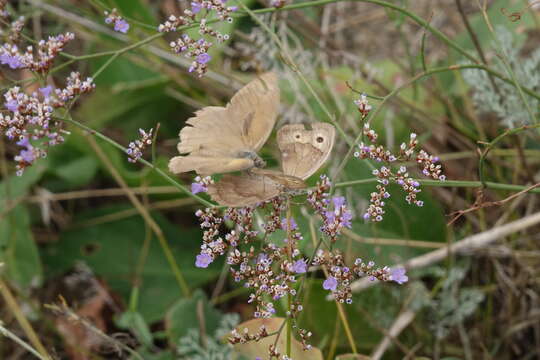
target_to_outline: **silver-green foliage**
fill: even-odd
[[[492,86],[487,72],[474,69],[464,71],[465,81],[474,89],[473,100],[477,108],[482,112],[495,114],[505,126],[512,128],[530,123],[527,111],[516,87],[494,77],[497,89]],[[524,87],[538,91],[540,87],[540,48],[535,50],[524,59],[519,56],[521,49],[512,33],[503,26],[497,26],[496,35],[502,47],[501,52],[506,56],[519,84]],[[540,104],[538,100],[524,93],[525,98],[536,117],[540,116]],[[497,71],[510,77],[506,70],[502,61],[496,56],[491,64]]]
[[[452,328],[466,320],[466,318],[473,314],[484,298],[484,294],[479,290],[472,288],[463,288],[459,285],[467,273],[466,268],[453,267],[449,272],[443,283],[440,291],[436,297],[432,299],[429,305],[433,319],[432,325],[435,336],[439,339],[444,338]]]
[[[186,335],[180,339],[177,349],[178,359],[203,360],[227,360],[231,358],[232,354],[232,346],[223,340],[239,322],[239,318],[238,314],[225,314],[221,319],[220,323],[213,336],[206,336],[204,343],[201,341],[201,337],[198,329],[190,329]]]

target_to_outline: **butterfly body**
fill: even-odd
[[[233,207],[250,206],[270,199],[284,193],[293,193],[306,187],[304,180],[317,171],[327,159],[333,146],[336,131],[332,125],[324,123],[314,123],[311,130],[305,129],[304,125],[299,124],[283,126],[277,133],[278,145],[281,153],[282,171],[253,168],[243,175],[225,175],[216,183],[208,186],[208,192],[213,199],[222,205]]]

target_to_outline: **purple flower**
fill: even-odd
[[[191,187],[191,191],[194,195],[195,194],[202,192],[206,192],[207,191],[207,187],[201,183],[195,182],[196,183],[192,183]]]
[[[392,269],[391,270],[391,280],[397,282],[398,284],[402,284],[408,281],[408,276],[404,274],[406,273],[406,269],[404,268],[394,268]]]
[[[207,268],[209,264],[213,262],[213,261],[212,257],[208,254],[204,253],[197,255],[196,258],[195,266],[199,268]]]
[[[118,32],[125,33],[129,30],[130,26],[128,22],[123,19],[117,19],[115,22],[114,26],[114,30]]]
[[[281,222],[281,229],[287,231],[288,229],[288,225],[290,222],[290,231],[295,230],[299,227],[293,218],[291,218],[288,220],[287,218],[283,218]]]
[[[48,85],[50,86],[48,86],[41,88],[38,89],[41,94],[42,94],[44,98],[48,98],[49,97],[51,92],[52,92],[52,86]]]
[[[8,66],[12,69],[16,69],[22,67],[23,65],[18,55],[12,55],[4,53],[0,56],[0,62],[5,65],[10,65]]]
[[[328,290],[335,291],[337,287],[338,283],[336,279],[332,276],[329,276],[323,283],[323,289]]]
[[[332,198],[333,203],[336,210],[340,208],[341,206],[345,205],[346,199],[345,201],[345,197],[339,196],[337,196]]]
[[[228,9],[232,12],[234,12],[238,10],[238,7],[237,6],[233,6]]]
[[[202,7],[200,3],[195,2],[191,2],[191,8],[193,13],[195,14],[199,13],[202,9]]]
[[[14,112],[18,111],[19,104],[18,103],[15,99],[13,99],[5,103],[6,108],[10,111]]]
[[[259,254],[257,258],[256,263],[259,264],[268,259],[268,256],[266,254],[262,253],[260,254]]]
[[[196,60],[198,63],[203,65],[207,63],[211,60],[211,56],[210,55],[206,53],[202,53],[196,57]]]
[[[16,143],[17,145],[29,148],[32,148],[32,146],[29,141],[29,138],[25,136]]]
[[[299,274],[302,273],[306,273],[307,271],[307,264],[305,260],[303,259],[299,260],[297,260],[293,265],[293,270],[294,272]]]
[[[24,162],[29,163],[33,163],[36,158],[34,153],[30,148],[27,150],[21,150],[19,154],[20,157]]]
[[[352,228],[352,224],[351,221],[353,217],[351,212],[347,210],[343,212],[341,220],[342,221],[342,225],[348,228]]]
[[[326,218],[328,223],[331,224],[335,222],[335,215],[333,211],[326,211],[325,214],[325,218]]]

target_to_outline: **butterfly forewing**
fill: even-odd
[[[236,93],[226,107],[207,107],[196,112],[196,116],[188,119],[187,124],[180,132],[179,153],[189,155],[173,157],[168,165],[171,172],[178,173],[194,170],[201,174],[208,175],[219,173],[237,171],[248,169],[256,165],[253,159],[257,157],[256,153],[268,139],[274,125],[279,109],[279,90],[275,74],[267,73],[252,81]]]

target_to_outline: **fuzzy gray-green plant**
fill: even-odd
[[[201,343],[200,333],[199,333],[198,329],[190,329],[186,335],[180,339],[177,349],[178,359],[203,360],[227,360],[231,358],[232,354],[232,345],[231,345],[223,340],[239,322],[240,318],[238,314],[225,314],[221,319],[220,323],[213,336],[207,336],[204,346]]]
[[[474,89],[473,100],[477,108],[484,113],[493,113],[499,118],[503,125],[511,128],[528,124],[530,119],[526,109],[516,87],[497,78],[493,78],[497,86],[497,90],[492,86],[487,72],[474,69],[464,71],[464,80]],[[540,49],[536,49],[525,58],[519,56],[521,49],[512,33],[503,26],[497,26],[496,35],[502,47],[502,52],[508,57],[508,61],[520,85],[538,91],[540,88]],[[524,93],[525,98],[537,118],[540,114],[540,104],[538,100]],[[491,67],[503,74],[507,73],[502,61],[495,57]]]

